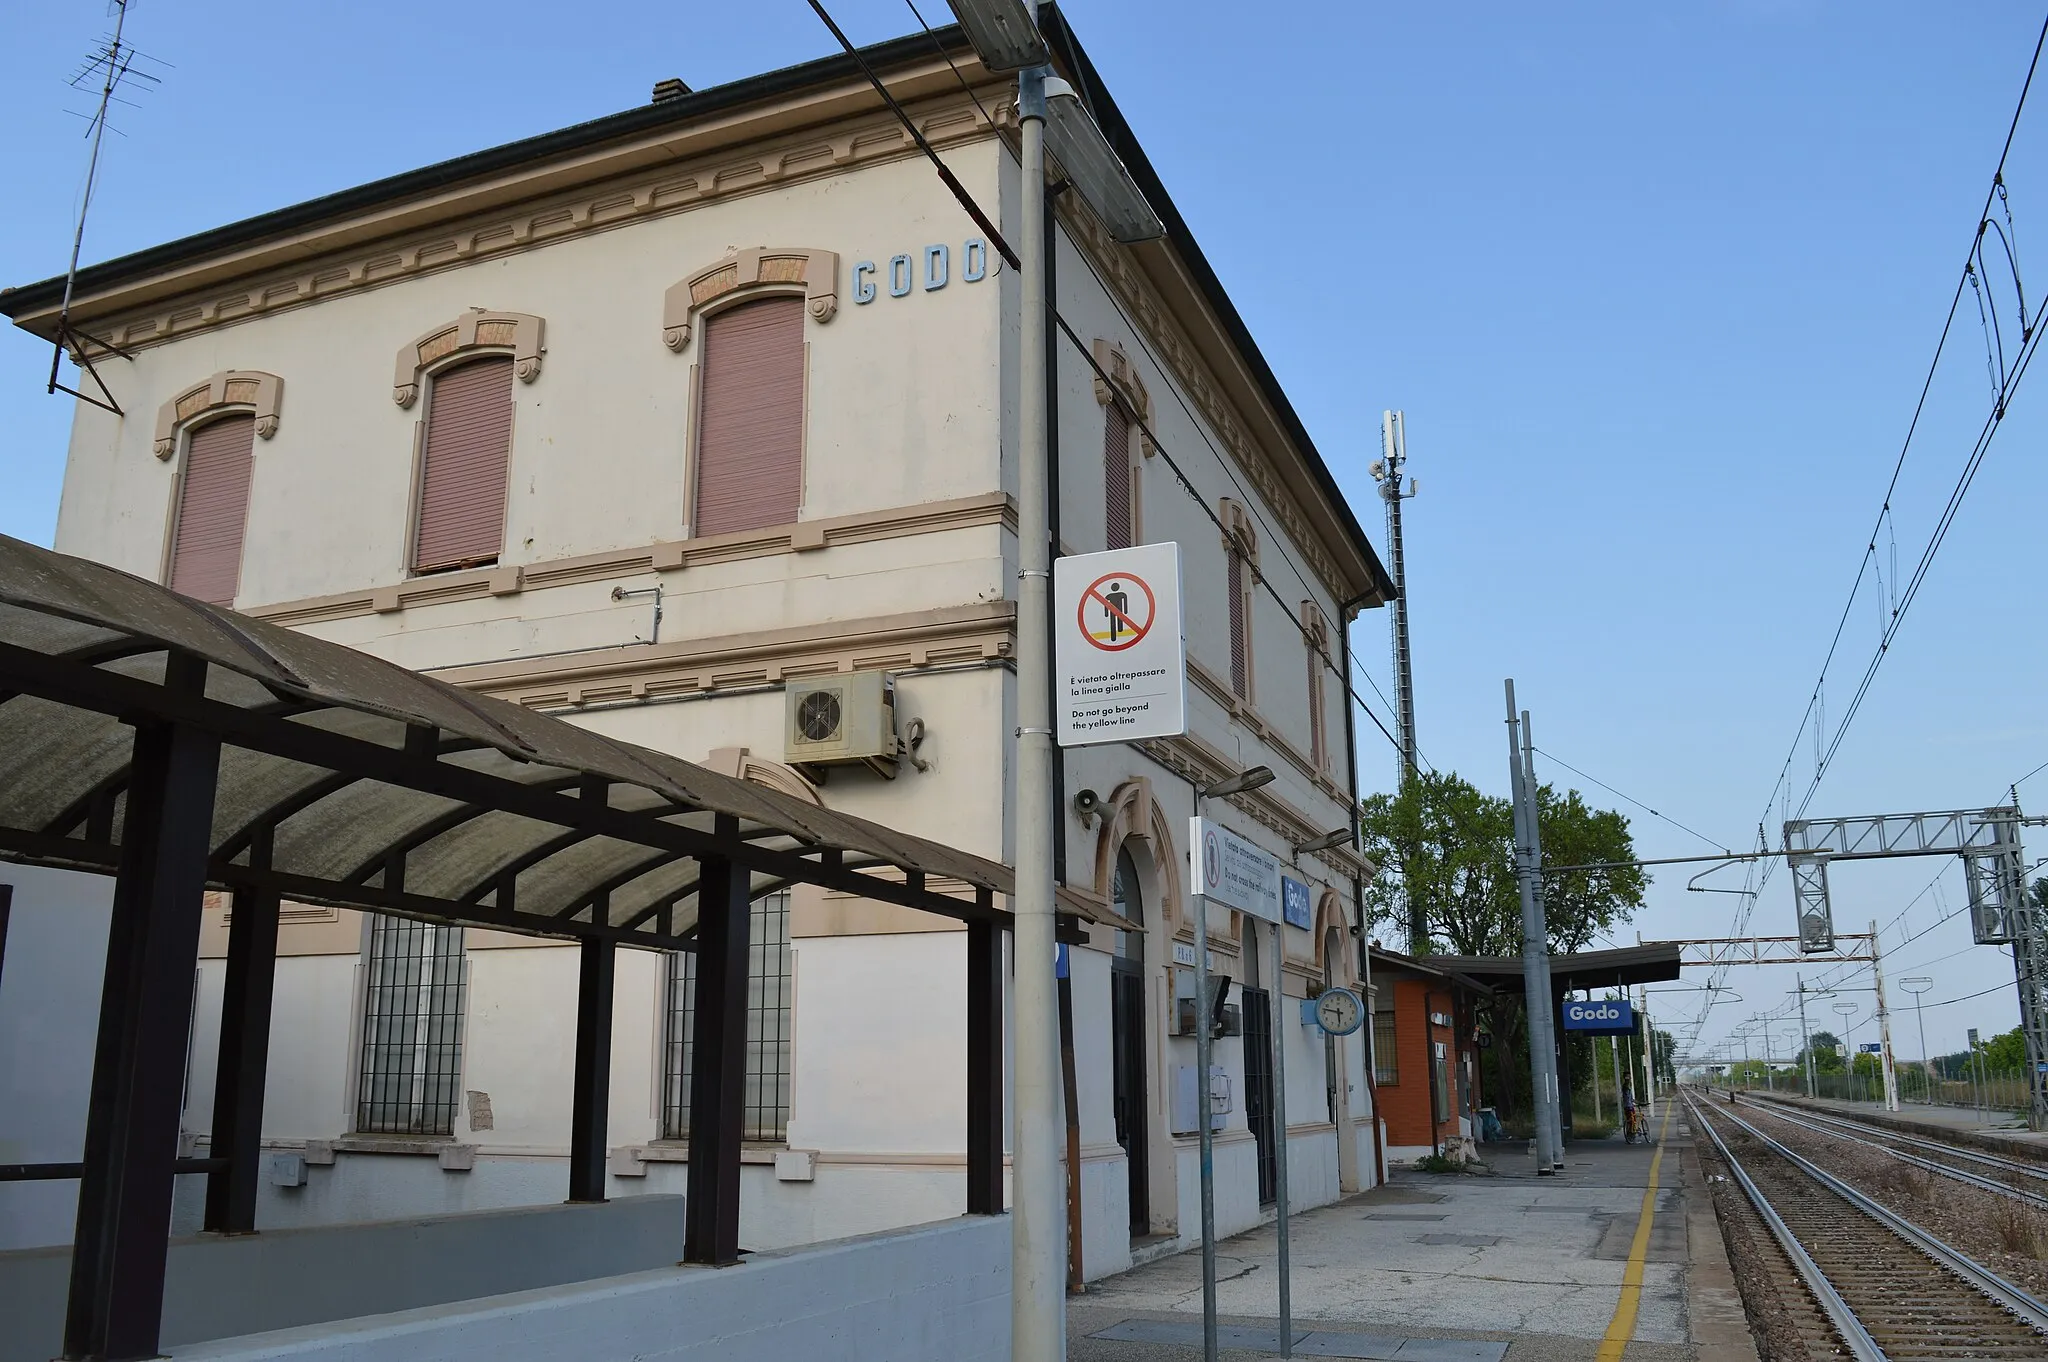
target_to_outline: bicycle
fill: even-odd
[[[1630,1108],[1625,1112],[1624,1123],[1624,1133],[1625,1143],[1647,1142],[1649,1138],[1645,1119],[1640,1109]]]

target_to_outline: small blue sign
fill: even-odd
[[[1308,885],[1283,875],[1281,879],[1283,915],[1286,923],[1304,929],[1312,929],[1313,923],[1310,889]]]
[[[1858,1046],[1859,1052],[1869,1054],[1877,1054],[1881,1052],[1881,1043],[1863,1043]]]
[[[1563,1025],[1565,1030],[1580,1034],[1599,1036],[1625,1036],[1633,1034],[1635,1026],[1632,1004],[1624,1000],[1568,1001],[1563,1004]]]
[[[1056,943],[1056,979],[1068,979],[1070,975],[1070,964],[1068,946],[1064,943]]]

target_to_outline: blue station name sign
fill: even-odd
[[[1634,1033],[1635,1021],[1632,1004],[1626,1001],[1600,1000],[1596,1001],[1565,1001],[1562,1012],[1564,1029],[1573,1033],[1596,1036],[1626,1036]]]

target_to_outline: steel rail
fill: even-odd
[[[1947,1156],[1964,1159],[2040,1181],[2048,1181],[2048,1168],[1971,1151],[1934,1140],[1896,1133],[1877,1127],[1800,1108],[1788,1108],[1785,1104],[1766,1098],[1762,1109],[1779,1119],[1816,1133],[1846,1139],[1897,1158],[1901,1161],[2001,1195],[2011,1196],[2048,1210],[2048,1194],[1905,1152],[1879,1142],[1893,1140]]]
[[[1726,1166],[1850,1352],[1857,1362],[1888,1362],[1888,1358],[1843,1297],[1802,1246],[1699,1109],[1702,1104],[1688,1093],[1686,1097],[1692,1124],[1705,1131]]]
[[[2041,1333],[2048,1334],[2048,1305],[1894,1212],[1866,1194],[1800,1156],[1731,1111],[1718,1112],[1825,1187],[1870,1216],[1988,1296],[2007,1311]]]

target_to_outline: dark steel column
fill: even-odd
[[[744,1121],[744,1087],[749,928],[749,872],[724,859],[706,857],[700,863],[695,989],[694,993],[686,1214],[685,1262],[723,1266],[738,1261],[740,1172]],[[721,831],[729,820],[720,816]]]
[[[228,1158],[229,1166],[209,1173],[204,1228],[215,1233],[242,1234],[255,1233],[255,1214],[261,1158],[261,1136],[276,963],[280,900],[274,890],[237,886],[232,898],[212,1123],[212,1156]],[[251,865],[269,866],[271,833],[265,828],[251,848]]]
[[[218,738],[188,728],[152,725],[137,729],[111,928],[67,1309],[66,1358],[140,1359],[158,1355],[172,1198],[202,900],[219,755]],[[167,686],[196,689],[204,667],[173,654]]]
[[[969,1214],[1001,1214],[1004,1210],[1003,1153],[1003,1003],[1002,934],[994,922],[970,922],[967,933],[967,1210]]]
[[[573,1093],[569,1202],[602,1202],[606,1200],[606,1148],[616,951],[613,941],[587,938],[580,942],[580,967]]]

